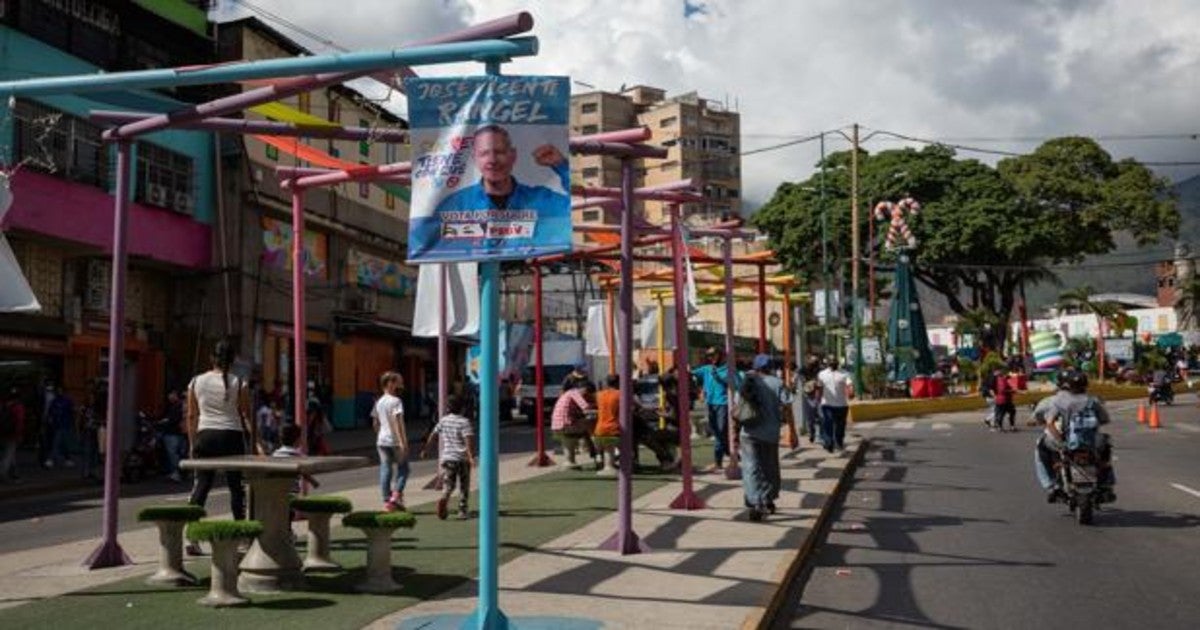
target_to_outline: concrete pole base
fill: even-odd
[[[160,550],[158,571],[145,580],[149,585],[190,586],[197,583],[197,579],[183,569],[182,552],[183,546],[182,533],[186,523],[181,521],[155,521],[159,535]]]

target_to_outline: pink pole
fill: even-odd
[[[172,128],[250,134],[263,134],[284,136],[314,137],[353,140],[374,140],[382,142],[409,143],[409,135],[407,130],[391,129],[370,129],[358,127],[337,127],[244,119],[212,117],[172,125]],[[154,117],[156,114],[148,113],[99,110],[92,110],[89,115],[89,119],[96,122],[117,124],[135,122]]]
[[[655,159],[665,159],[668,151],[660,148],[646,145],[611,142],[605,142],[570,140],[569,145],[571,153],[583,153],[591,155],[606,155]]]
[[[651,138],[652,134],[649,128],[644,126],[633,128],[603,132],[575,137],[571,139],[581,143],[598,142],[633,143],[642,142]]]
[[[543,288],[541,267],[534,264],[530,266],[533,273],[534,305],[534,349],[535,371],[535,395],[534,408],[536,432],[536,453],[528,466],[543,467],[553,465],[553,461],[545,451],[544,404],[544,369],[543,346]]]
[[[113,229],[113,241],[109,333],[108,392],[106,412],[106,455],[105,459],[103,541],[83,562],[91,570],[133,564],[118,542],[118,516],[120,481],[120,414],[122,406],[122,380],[124,364],[125,316],[125,287],[127,268],[127,245],[131,148],[128,141],[117,142],[117,161]]]
[[[726,299],[725,304],[725,341],[727,372],[727,428],[729,452],[725,474],[726,478],[732,480],[741,479],[741,472],[738,462],[738,453],[736,445],[737,437],[734,425],[734,396],[737,379],[736,359],[734,354],[733,335],[733,272],[732,239],[726,238],[723,243]]]
[[[293,349],[294,372],[293,376],[294,396],[293,405],[296,422],[301,430],[301,451],[308,454],[308,446],[309,430],[306,413],[306,345],[304,255],[304,229],[303,188],[292,187],[292,241],[293,321]]]
[[[633,305],[632,255],[634,235],[633,230],[634,216],[633,173],[632,158],[622,159],[622,188],[625,192],[622,224],[625,228],[621,237],[621,248],[624,260],[621,266],[621,279],[619,302],[622,316],[621,327],[621,344],[622,354],[618,372],[620,376],[620,450],[621,454],[618,481],[618,530],[602,544],[599,548],[619,552],[622,556],[640,553],[650,550],[633,530],[632,517],[632,478],[633,470],[632,455],[636,447],[634,442],[633,393],[634,385],[632,377],[633,325],[632,311]],[[616,355],[616,347],[609,346],[610,357]]]
[[[678,205],[671,204],[669,208],[673,240],[672,247],[674,262],[673,285],[675,316],[675,369],[677,378],[678,416],[682,482],[682,492],[669,504],[672,509],[694,510],[706,508],[705,502],[694,492],[691,444],[690,391],[690,377],[687,326],[687,306],[685,296],[685,272],[683,254],[685,244],[683,240]]]

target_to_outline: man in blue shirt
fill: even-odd
[[[563,193],[544,186],[523,184],[512,175],[519,155],[506,128],[496,125],[486,125],[475,131],[472,141],[472,155],[480,175],[480,181],[460,190],[439,202],[433,217],[426,219],[414,219],[414,227],[419,233],[413,244],[422,244],[437,251],[459,250],[453,243],[478,242],[513,253],[518,252],[535,255],[569,248],[571,233],[571,214],[569,192],[569,162],[554,144],[544,144],[533,150],[532,156],[538,165],[552,169],[559,179]],[[440,238],[434,238],[434,230],[440,230]],[[481,211],[506,211],[498,214]],[[447,213],[465,213],[448,217]]]
[[[729,453],[728,418],[728,371],[723,359],[723,352],[715,347],[710,347],[705,352],[706,364],[693,370],[693,378],[700,380],[707,408],[710,432],[714,435],[714,465],[709,471],[717,471],[723,468],[724,457]]]

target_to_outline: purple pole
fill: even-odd
[[[448,267],[442,263],[439,267],[439,287],[438,352],[439,378],[438,393],[438,409],[439,419],[447,414],[448,380],[449,373],[448,364],[448,331],[447,327],[448,307]]]
[[[114,207],[109,346],[106,448],[104,483],[104,506],[103,539],[101,545],[90,554],[84,563],[90,570],[125,565],[133,563],[117,541],[120,479],[119,461],[120,443],[119,439],[124,349],[125,282],[126,278],[130,166],[131,148],[128,141],[117,142],[117,166]]]
[[[542,312],[543,306],[543,291],[541,267],[534,263],[531,267],[533,272],[534,304],[534,319],[535,401],[533,412],[535,416],[536,438],[535,442],[536,454],[530,462],[529,466],[541,467],[553,465],[553,461],[545,451],[544,408],[544,379],[543,326]]]
[[[301,451],[308,455],[308,445],[309,431],[306,412],[306,345],[304,257],[304,188],[292,186],[292,245],[293,319],[293,351],[294,371],[293,378],[294,396],[293,405],[295,421],[301,430]]]
[[[352,140],[369,140],[388,142],[409,143],[409,135],[407,130],[395,129],[371,129],[359,127],[346,127],[322,125],[308,125],[293,123],[230,118],[211,117],[192,121],[173,124],[171,128],[249,134],[263,134],[283,136],[313,137]],[[157,115],[150,113],[94,110],[89,113],[89,119],[95,122],[120,124],[140,121]]]
[[[619,307],[623,319],[620,324],[622,354],[618,369],[620,380],[620,435],[621,453],[618,486],[618,528],[616,533],[601,545],[601,549],[619,551],[623,556],[650,551],[632,529],[632,478],[633,470],[632,457],[635,447],[633,436],[633,417],[632,413],[634,384],[632,379],[630,354],[633,347],[632,315],[633,303],[632,259],[634,234],[633,185],[633,173],[632,158],[625,157],[622,161],[622,177],[623,203],[621,244],[622,260],[620,271]],[[610,353],[615,356],[616,348],[609,347]]]
[[[733,341],[733,293],[734,289],[732,255],[732,237],[726,237],[723,242],[723,250],[725,277],[725,343],[727,370],[727,427],[729,451],[725,475],[727,479],[734,480],[741,479],[741,472],[738,462],[738,452],[735,445],[736,435],[734,424],[734,395],[736,388],[737,372]]]
[[[650,139],[652,134],[649,128],[645,126],[616,130],[581,136],[577,136],[570,140],[584,143],[597,142],[637,143]]]
[[[673,285],[675,316],[675,363],[679,414],[678,423],[681,456],[682,492],[669,504],[672,509],[694,510],[706,508],[704,501],[694,492],[691,444],[690,393],[690,372],[688,364],[687,307],[685,296],[685,273],[683,253],[685,245],[682,234],[679,206],[673,203],[669,207],[672,233],[673,275]]]

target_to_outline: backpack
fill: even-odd
[[[17,435],[17,431],[16,418],[13,412],[11,403],[7,403],[0,404],[0,438],[11,438]]]
[[[1099,428],[1099,420],[1095,410],[1095,400],[1091,400],[1079,411],[1069,417],[1064,432],[1068,448],[1072,450],[1083,448],[1093,448],[1096,444],[1096,439]]]
[[[762,402],[760,398],[761,389],[759,385],[758,377],[753,375],[746,375],[736,393],[735,417],[742,426],[753,427],[760,423],[762,418]]]

